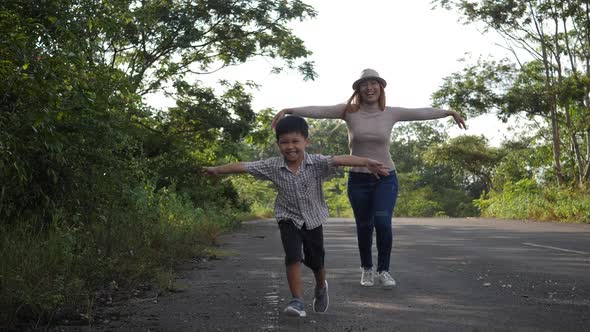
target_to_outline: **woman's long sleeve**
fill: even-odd
[[[344,109],[346,105],[344,104],[337,104],[339,105],[327,106],[310,106],[293,108],[289,108],[289,114],[295,115],[308,118],[333,119],[342,119]]]
[[[422,108],[412,108],[392,107],[392,111],[394,112],[394,117],[396,121],[403,121],[426,120],[438,119],[444,117],[449,116],[448,112],[444,110],[430,107]]]

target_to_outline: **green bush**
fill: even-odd
[[[347,184],[348,178],[347,174],[344,176],[336,176],[332,178],[324,183],[324,193],[330,216],[332,217],[345,218],[350,218],[354,216],[347,194]]]
[[[140,282],[156,280],[160,274],[173,268],[175,264],[185,259],[203,254],[206,247],[214,244],[219,234],[238,225],[234,210],[215,209],[207,210],[194,207],[189,199],[166,189],[155,191],[153,186],[147,185],[129,192],[129,200],[121,200],[132,203],[123,209],[119,206],[101,216],[99,221],[82,227],[63,219],[65,215],[54,214],[54,219],[48,228],[41,231],[24,223],[16,223],[17,227],[1,227],[0,232],[0,256],[4,258],[0,270],[0,327],[13,327],[20,322],[40,322],[47,323],[55,312],[63,308],[91,318],[96,292],[113,281],[125,287],[132,287]]]
[[[503,190],[499,192],[495,191],[490,192],[487,197],[480,198],[474,202],[481,210],[483,216],[489,217],[515,219],[547,220],[590,223],[590,195],[583,191],[552,187],[540,187],[533,179],[525,179],[514,183],[509,181],[504,184]]]
[[[439,202],[431,199],[433,195],[432,191],[428,188],[424,188],[408,191],[400,190],[400,194],[397,200],[395,210],[394,212],[395,216],[412,217],[423,217],[444,216],[446,215]]]
[[[229,180],[237,192],[237,196],[244,204],[249,206],[249,211],[252,218],[261,217],[265,218],[272,217],[274,209],[274,205],[276,193],[272,183],[265,181],[258,181],[248,175],[242,175],[240,176],[231,176]]]

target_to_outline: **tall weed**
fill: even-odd
[[[180,261],[203,254],[208,246],[214,244],[220,233],[239,225],[235,210],[221,208],[203,209],[194,207],[188,198],[169,190],[154,191],[154,186],[147,185],[130,192],[128,199],[122,199],[120,205],[102,213],[96,220],[87,220],[86,224],[68,222],[62,214],[56,213],[50,225],[44,230],[27,226],[26,222],[15,223],[16,227],[4,227],[0,229],[0,256],[2,260],[0,267],[0,328],[38,328],[50,323],[55,314],[65,312],[69,315],[77,315],[91,319],[97,291],[114,282],[121,287],[132,287],[142,282],[156,280],[160,273],[172,270]]]
[[[482,210],[482,216],[498,218],[562,221],[569,222],[590,223],[590,195],[586,192],[563,188],[549,187],[541,187],[533,179],[524,179],[515,183],[507,182],[504,186],[502,192],[490,192],[487,197],[482,198],[475,200],[475,204]]]

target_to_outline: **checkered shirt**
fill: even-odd
[[[267,180],[273,182],[277,188],[277,194],[274,213],[276,220],[291,219],[299,229],[305,224],[307,229],[312,229],[321,226],[328,216],[328,211],[323,192],[323,182],[331,175],[335,173],[335,169],[331,156],[305,153],[303,161],[297,173],[293,173],[289,170],[283,157],[276,157],[258,161],[244,163],[248,173],[260,180]]]

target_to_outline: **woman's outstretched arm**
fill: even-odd
[[[288,114],[293,115],[309,118],[332,119],[341,119],[343,114],[344,109],[346,105],[344,104],[337,104],[339,105],[325,106],[311,106],[292,108],[287,108],[280,111],[276,114],[271,124],[272,128],[274,128],[278,122],[280,120]]]
[[[464,119],[458,112],[450,110],[445,110],[434,108],[429,107],[425,108],[411,108],[393,107],[391,108],[394,113],[394,117],[396,121],[411,121],[430,120],[442,118],[449,116],[452,116],[454,120],[461,129],[466,129],[466,125]]]

